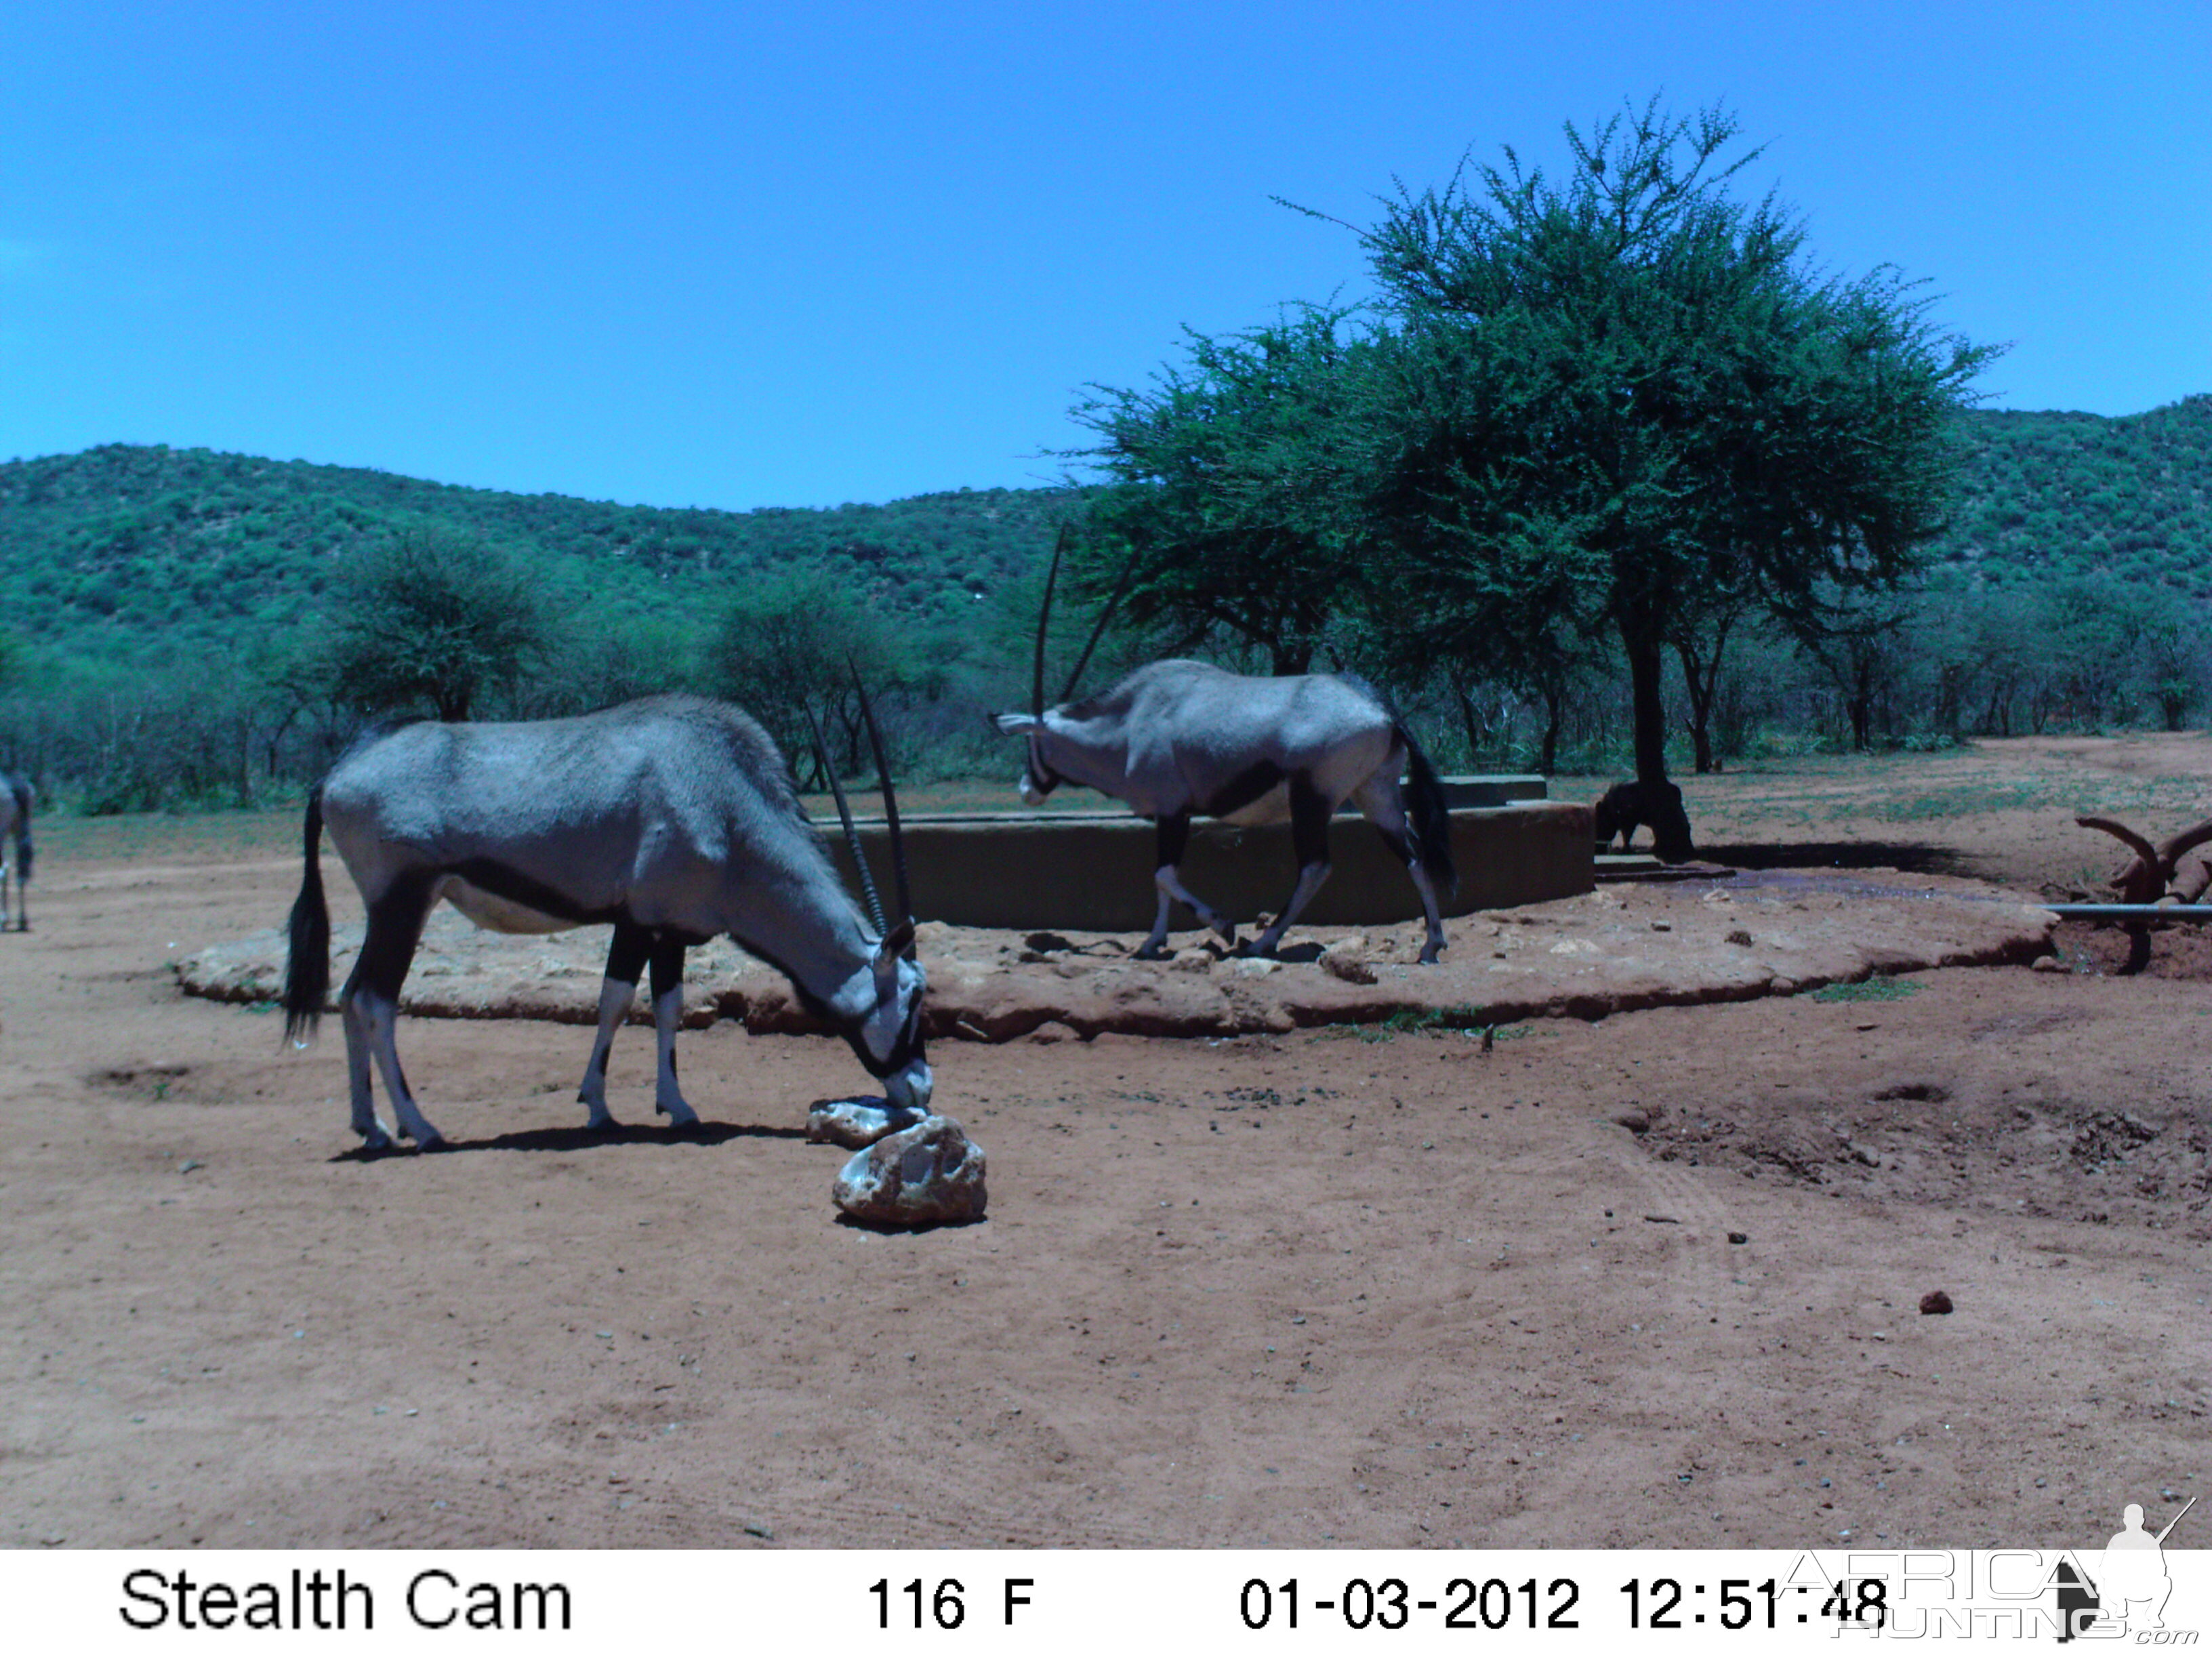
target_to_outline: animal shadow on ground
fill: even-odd
[[[905,1224],[884,1223],[868,1220],[841,1212],[835,1218],[835,1224],[849,1229],[883,1235],[921,1234],[942,1231],[952,1231],[984,1225],[989,1218],[987,1215],[978,1215],[965,1220],[951,1221],[931,1221]]]
[[[696,1125],[677,1127],[617,1124],[599,1130],[580,1126],[517,1131],[471,1139],[445,1139],[435,1150],[437,1155],[476,1152],[569,1152],[633,1144],[663,1146],[672,1144],[716,1146],[738,1139],[805,1139],[805,1131],[798,1127],[732,1124],[702,1120]],[[420,1156],[420,1150],[396,1144],[381,1149],[356,1147],[332,1156],[331,1162],[370,1163],[391,1158]]]
[[[1700,860],[1745,869],[1880,868],[1914,873],[1961,875],[1971,873],[1956,849],[1918,842],[1854,841],[1823,842],[1755,842],[1698,844]]]

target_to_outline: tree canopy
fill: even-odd
[[[1332,622],[1361,584],[1364,526],[1352,457],[1330,438],[1356,416],[1363,343],[1344,333],[1345,311],[1307,307],[1289,311],[1274,325],[1224,337],[1189,333],[1188,364],[1165,368],[1146,392],[1099,387],[1074,413],[1101,441],[1082,454],[1110,481],[1088,503],[1094,550],[1085,571],[1096,592],[1127,585],[1124,613],[1131,624],[1159,628],[1183,650],[1204,642],[1255,653],[1276,674],[1305,672]]]
[[[527,574],[506,557],[483,545],[417,532],[357,555],[343,569],[327,645],[317,654],[331,690],[343,701],[369,714],[403,711],[428,704],[442,721],[468,720],[487,694],[512,689],[544,647],[547,627]]]
[[[1943,522],[1956,458],[1949,426],[1992,349],[1935,331],[1911,286],[1889,269],[1850,281],[1820,276],[1803,257],[1802,231],[1771,199],[1745,205],[1726,186],[1759,152],[1723,161],[1738,124],[1720,110],[1676,119],[1653,105],[1566,135],[1575,167],[1562,183],[1507,160],[1418,195],[1402,189],[1362,239],[1382,289],[1394,356],[1392,395],[1372,402],[1373,501],[1383,536],[1415,574],[1392,585],[1401,625],[1445,645],[1528,633],[1530,603],[1618,634],[1630,675],[1638,773],[1650,799],[1676,803],[1657,830],[1663,854],[1687,855],[1689,827],[1665,775],[1662,653],[1698,615],[1723,617],[1756,599],[1808,640],[1821,638],[1838,617],[1838,596],[1891,586],[1921,562]]]
[[[1506,157],[1418,194],[1401,187],[1361,238],[1381,295],[1371,309],[1296,308],[1273,326],[1220,338],[1192,334],[1188,356],[1141,392],[1103,388],[1075,412],[1101,439],[1086,455],[1110,481],[1090,502],[1089,586],[1103,588],[1124,561],[1133,574],[1129,614],[1185,640],[1235,643],[1284,672],[1303,672],[1334,633],[1408,670],[1507,681],[1553,707],[1601,629],[1619,638],[1631,682],[1638,775],[1661,811],[1662,851],[1686,857],[1690,830],[1666,775],[1663,653],[1680,656],[1701,733],[1731,628],[1753,606],[1768,611],[1809,646],[1865,628],[1856,594],[1888,590],[1922,565],[1945,522],[1959,453],[1951,434],[1972,376],[1995,353],[1932,327],[1926,301],[1893,269],[1849,280],[1823,276],[1805,258],[1802,230],[1771,198],[1747,204],[1729,187],[1758,150],[1729,159],[1738,123],[1721,109],[1678,119],[1653,103],[1565,134],[1573,167],[1559,181]]]

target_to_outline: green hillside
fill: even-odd
[[[1945,562],[1974,563],[1989,580],[2006,582],[2084,574],[2095,570],[2212,599],[2212,394],[2202,394],[2140,415],[2114,418],[2074,413],[1974,411],[1961,424],[1970,453],[1951,534],[1938,548]]]
[[[10,604],[0,627],[0,757],[88,811],[254,801],[317,774],[349,738],[362,715],[328,675],[335,591],[354,554],[414,538],[482,544],[527,569],[544,611],[546,651],[499,712],[567,713],[654,690],[688,686],[739,696],[804,752],[798,696],[829,696],[849,650],[869,655],[902,765],[948,776],[1002,766],[1005,749],[984,716],[1026,683],[1027,641],[1042,565],[1071,494],[1060,489],[951,491],[874,506],[732,512],[654,508],[459,488],[363,470],[152,447],[116,447],[0,465],[0,572]],[[1885,742],[2194,719],[2212,697],[2212,395],[2130,416],[1976,411],[1960,417],[1966,461],[1951,531],[1935,550],[1939,569],[1854,690]],[[1493,686],[1486,725],[1468,688],[1423,684],[1393,687],[1450,766],[1516,770],[1542,763],[1547,719],[1587,767],[1615,768],[1626,738],[1619,665],[1601,653],[1552,711]],[[1834,672],[1771,629],[1752,629],[1733,641],[1714,715],[1720,753],[1854,740]],[[813,563],[833,579],[761,580]],[[846,759],[859,770],[856,729],[845,720]],[[740,597],[753,610],[729,632],[722,624]],[[827,675],[799,684],[799,660]]]
[[[194,643],[214,647],[295,622],[325,589],[337,555],[404,531],[426,529],[482,538],[617,614],[665,607],[673,585],[720,589],[750,574],[805,560],[844,568],[877,602],[922,623],[950,622],[1036,566],[1067,495],[1058,489],[954,490],[873,506],[731,512],[637,507],[442,485],[373,471],[155,447],[107,446],[77,454],[0,464],[0,562],[16,637],[69,656],[125,663]],[[1974,411],[1961,422],[1969,456],[1954,529],[1936,551],[2006,585],[2078,575],[2093,568],[2212,598],[2212,396],[2202,395],[2135,416]]]
[[[672,585],[720,588],[758,571],[809,559],[846,568],[878,602],[922,621],[949,619],[1029,568],[1048,544],[1066,493],[1051,489],[952,491],[875,506],[731,512],[645,507],[442,485],[372,471],[189,450],[114,445],[77,454],[0,464],[0,562],[16,636],[67,656],[125,662],[196,643],[214,647],[293,622],[314,607],[339,555],[411,530],[476,538],[524,560],[548,579],[617,612],[665,605]]]

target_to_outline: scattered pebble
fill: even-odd
[[[1728,1242],[1733,1245],[1748,1244],[1748,1234],[1741,1231],[1731,1231],[1727,1234]]]
[[[1726,937],[1726,942],[1741,946],[1750,946],[1753,942],[1752,937],[1748,931],[1741,928],[1729,930]]]
[[[204,1161],[194,1158],[185,1160],[179,1166],[179,1174],[188,1174],[193,1171],[205,1167]]]
[[[1946,1291],[1936,1290],[1928,1293],[1920,1299],[1918,1305],[1920,1313],[1925,1316],[1948,1315],[1954,1311],[1954,1303]]]

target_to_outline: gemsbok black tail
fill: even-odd
[[[1407,749],[1409,761],[1408,811],[1417,836],[1422,867],[1441,895],[1448,896],[1456,890],[1456,873],[1450,846],[1451,831],[1449,810],[1441,783],[1426,755],[1410,732],[1400,723],[1395,734]]]
[[[319,781],[308,795],[303,833],[304,870],[302,884],[289,916],[288,963],[283,998],[286,1038],[296,1042],[314,1033],[323,1012],[330,985],[330,921],[319,866],[319,843],[323,827],[321,785]]]

